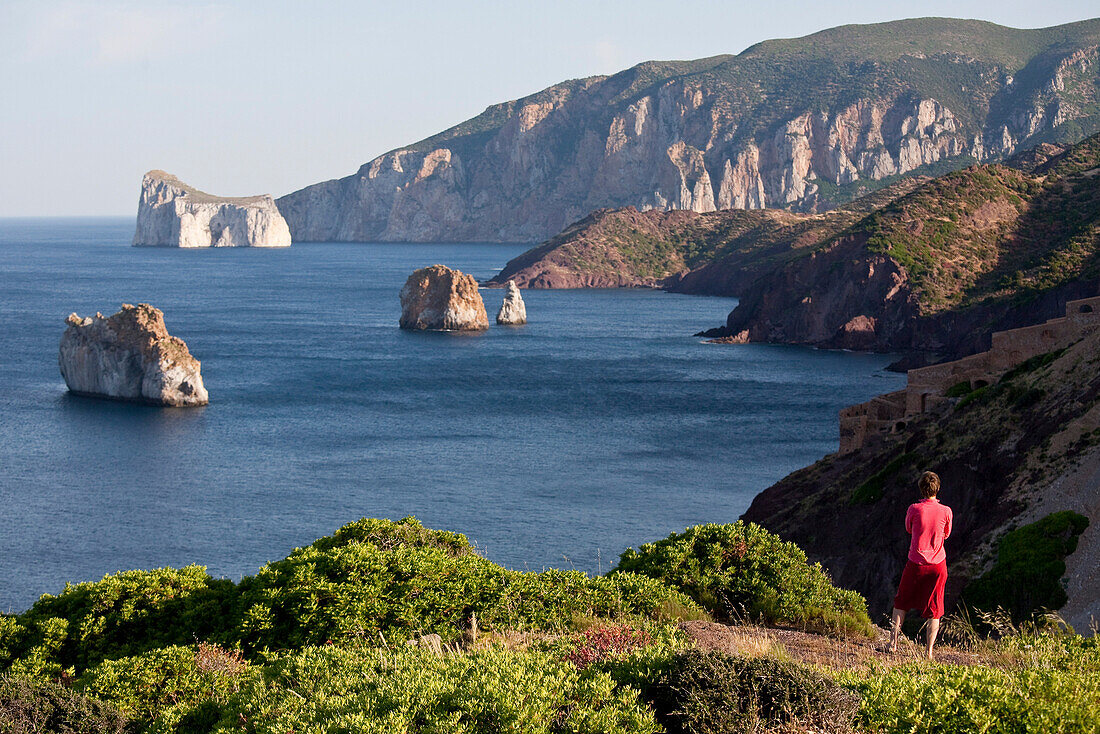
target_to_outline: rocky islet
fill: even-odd
[[[402,311],[399,324],[402,329],[442,331],[480,331],[488,329],[489,323],[483,300],[478,289],[478,283],[472,276],[442,265],[438,264],[413,271],[400,292]]]
[[[235,198],[213,196],[187,185],[171,174],[158,170],[150,170],[143,178],[133,245],[190,248],[221,247],[286,247],[291,245],[290,230],[270,195]]]
[[[208,403],[209,398],[200,373],[200,362],[191,355],[185,342],[169,334],[165,326],[163,313],[149,304],[123,304],[120,311],[108,318],[97,312],[95,317],[83,318],[74,313],[66,319],[67,328],[61,338],[59,349],[59,369],[70,391],[79,395],[107,398],[170,407],[202,406]]]
[[[501,325],[521,325],[527,323],[526,307],[519,288],[513,280],[508,281],[506,294],[496,318],[497,323]]]

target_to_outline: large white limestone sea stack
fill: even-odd
[[[399,325],[402,329],[419,330],[475,331],[488,329],[488,320],[477,282],[472,276],[439,264],[413,271],[400,293],[402,312]]]
[[[159,170],[151,170],[143,178],[133,245],[191,248],[237,246],[246,247],[286,247],[292,243],[289,228],[270,195],[233,198],[213,196],[187,185],[174,176]]]
[[[507,291],[501,307],[496,318],[497,323],[503,325],[521,325],[527,323],[525,304],[519,289],[514,280],[508,280]]]
[[[123,304],[119,312],[107,318],[98,312],[94,318],[82,318],[73,312],[66,320],[68,326],[60,341],[59,366],[69,390],[76,394],[175,407],[206,405],[209,398],[200,373],[200,362],[192,356],[183,340],[168,334],[161,311],[147,304]]]

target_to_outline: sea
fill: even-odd
[[[238,579],[355,519],[416,517],[427,526],[463,532],[487,558],[514,569],[574,568],[595,574],[609,571],[622,551],[701,523],[735,521],[759,491],[838,448],[837,410],[902,386],[904,376],[883,370],[893,357],[777,345],[712,345],[691,334],[722,323],[737,300],[674,294],[644,289],[524,291],[530,324],[473,334],[400,331],[399,290],[413,269],[440,262],[486,280],[526,246],[493,244],[298,243],[279,250],[236,248],[189,250],[130,247],[134,219],[0,219],[0,612],[25,611],[40,595],[122,570],[201,564],[214,576]],[[58,346],[67,314],[113,313],[124,303],[150,303],[164,311],[167,326],[200,361],[211,404],[204,408],[166,409],[70,395],[58,370]],[[482,289],[491,323],[504,291]]]

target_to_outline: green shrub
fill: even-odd
[[[1089,519],[1070,510],[1051,514],[1038,521],[1013,530],[1003,536],[997,545],[997,558],[993,567],[980,577],[971,582],[963,591],[963,601],[969,606],[987,611],[1003,608],[1010,613],[1013,621],[1018,624],[1029,619],[1039,610],[1058,610],[1068,599],[1060,581],[1066,571],[1065,558],[1076,549],[1078,537],[1089,524]]]
[[[859,723],[868,730],[890,734],[939,734],[946,731],[955,734],[1068,734],[1100,731],[1100,674],[1097,667],[1069,672],[1053,669],[1006,670],[982,666],[933,666],[920,664],[901,666],[870,675],[863,671],[849,671],[838,676],[845,684],[862,695],[862,704],[858,716]]]
[[[1033,405],[1041,400],[1046,395],[1046,391],[1040,388],[1030,388],[1022,393],[1021,395],[1013,400],[1013,407],[1019,409],[1025,409]]]
[[[9,734],[118,734],[137,731],[137,727],[124,715],[108,704],[88,697],[53,681],[32,681],[18,676],[0,675],[0,733]]]
[[[976,403],[981,406],[986,403],[997,395],[999,391],[1000,385],[988,385],[979,388],[971,392],[964,397],[956,404],[955,409],[960,410],[972,403]]]
[[[595,670],[582,671],[545,653],[497,648],[465,655],[435,656],[421,649],[352,650],[330,646],[306,649],[279,659],[265,669],[263,678],[249,678],[225,708],[217,732],[243,731],[276,734],[294,731],[388,734],[395,732],[445,732],[452,734],[495,732],[619,734],[651,734],[659,731],[651,712],[638,700],[636,691],[616,687],[609,675]]]
[[[1067,350],[1064,348],[1034,356],[1020,363],[1008,371],[1001,377],[1000,382],[1003,383],[1008,382],[1022,375],[1027,374],[1050,364],[1060,357]]]
[[[625,551],[611,576],[633,572],[658,579],[682,591],[719,618],[758,620],[774,624],[786,624],[833,633],[871,635],[872,626],[867,615],[865,602],[856,592],[835,588],[819,564],[809,563],[804,552],[793,543],[785,542],[755,524],[738,521],[732,524],[711,524],[695,526],[660,541]]]
[[[80,680],[80,687],[89,694],[111,703],[135,719],[147,721],[157,719],[152,731],[176,731],[176,727],[186,730],[196,726],[205,714],[206,725],[213,725],[220,716],[220,708],[238,688],[242,677],[248,673],[250,667],[238,654],[212,645],[204,644],[197,647],[172,646],[155,650],[136,656],[102,662],[88,671]]]
[[[137,654],[163,646],[188,643],[221,632],[225,623],[235,588],[231,581],[212,579],[203,567],[191,565],[179,570],[166,568],[149,571],[129,571],[107,576],[101,581],[67,585],[59,596],[45,595],[26,612],[16,618],[6,617],[0,624],[0,668],[42,677],[58,676],[65,669],[75,674],[105,659]]]
[[[381,635],[397,639],[434,631],[449,640],[456,638],[474,615],[483,628],[567,630],[577,617],[662,619],[703,616],[703,611],[684,595],[651,578],[629,574],[592,578],[579,571],[515,572],[479,557],[463,535],[427,529],[411,517],[397,522],[365,519],[352,523],[235,584],[211,578],[202,567],[127,572],[105,577],[102,581],[68,586],[58,597],[46,595],[22,616],[0,616],[0,668],[48,680],[67,670],[73,677],[105,660],[137,656],[158,648],[212,641],[253,655],[264,649],[285,650],[351,639],[379,642]]]
[[[970,393],[973,389],[969,380],[965,380],[953,385],[943,394],[946,398],[957,398],[962,397]]]
[[[674,656],[668,664],[643,690],[643,695],[655,708],[658,719],[670,734],[738,734],[788,724],[828,728],[829,731],[844,731],[849,728],[859,704],[858,697],[806,666],[764,658],[743,658],[715,652],[688,650]]]
[[[566,630],[577,616],[611,618],[637,616],[660,619],[669,610],[697,610],[689,599],[653,579],[629,574],[592,578],[581,572],[553,570],[533,574],[508,570],[474,554],[461,536],[448,535],[443,542],[389,542],[394,536],[421,538],[416,520],[409,518],[390,525],[393,534],[381,533],[384,521],[363,521],[375,524],[371,534],[339,531],[340,543],[325,537],[307,548],[295,550],[287,559],[264,566],[256,576],[241,580],[239,605],[240,627],[233,637],[249,649],[292,649],[334,641],[357,639],[377,642],[381,633],[394,640],[431,632],[453,641],[473,615],[484,628]]]

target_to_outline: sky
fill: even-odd
[[[1100,16],[1097,0],[927,0],[919,4],[861,0],[842,3],[681,0],[571,0],[331,2],[325,0],[232,2],[129,0],[0,0],[0,216],[134,216],[142,173],[153,168],[164,169],[196,187],[220,195],[285,194],[310,184],[347,175],[378,155],[429,136],[478,114],[491,104],[521,97],[566,79],[612,73],[650,59],[689,59],[738,52],[763,39],[800,36],[841,24],[879,22],[921,15],[977,18],[1019,28],[1043,27]]]

